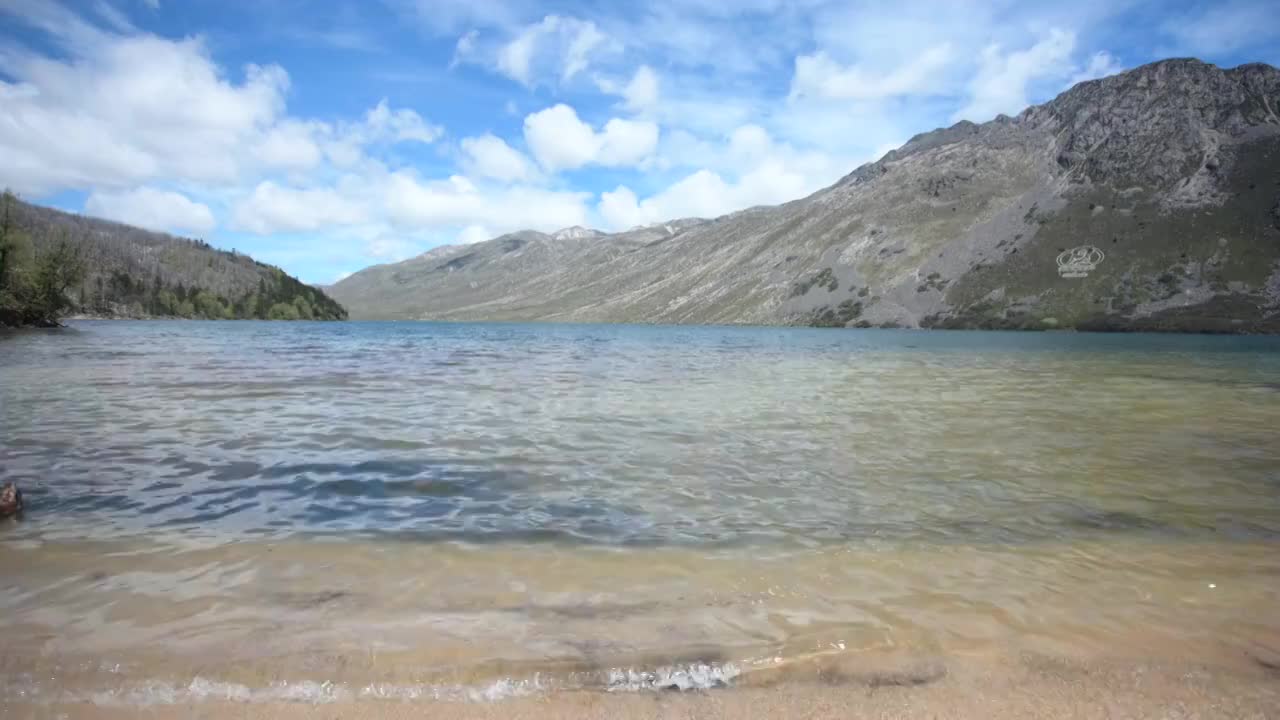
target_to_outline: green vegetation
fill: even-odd
[[[829,292],[833,292],[839,289],[839,281],[835,276],[831,268],[827,267],[822,270],[807,280],[794,284],[790,296],[793,297],[799,297],[807,294],[815,285],[824,288]]]
[[[0,200],[0,325],[24,325],[47,326],[56,325],[57,318],[71,307],[68,290],[82,281],[86,271],[85,260],[80,248],[64,236],[56,237],[38,247],[15,226],[11,194],[5,193]]]
[[[319,320],[345,319],[346,311],[321,291],[304,284],[272,267],[274,277],[261,277],[257,288],[233,300],[205,289],[188,287],[181,283],[166,285],[158,274],[150,282],[121,271],[114,271],[110,276],[98,275],[82,294],[81,311],[92,315],[139,317],[162,317],[217,320],[222,319]]]
[[[859,318],[863,310],[863,303],[850,299],[842,302],[834,309],[829,306],[824,306],[814,311],[810,318],[809,324],[814,327],[846,327],[850,321]]]
[[[340,320],[348,317],[345,309],[319,289],[306,285],[275,267],[260,263],[238,253],[218,250],[201,241],[179,238],[27,204],[6,191],[0,199],[0,326],[53,326],[69,312],[108,317],[217,319]]]

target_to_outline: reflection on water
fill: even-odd
[[[216,682],[261,685],[259,672],[301,683],[342,676],[356,685],[408,663],[418,673],[387,678],[385,688],[448,687],[479,678],[539,678],[544,687],[719,683],[762,662],[901,647],[938,651],[1033,639],[1059,649],[1098,649],[1117,633],[1141,630],[1143,638],[1252,638],[1280,633],[1280,369],[1277,339],[1057,334],[846,332],[790,329],[344,323],[86,322],[67,332],[0,337],[0,476],[21,483],[30,509],[24,522],[1,526],[0,630],[28,652],[131,660],[185,688],[196,670],[174,658],[222,657]]]

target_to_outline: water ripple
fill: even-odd
[[[630,546],[820,545],[883,540],[1006,544],[1120,533],[1158,538],[1274,538],[1280,535],[1280,403],[1275,402],[1280,356],[1275,339],[961,333],[831,332],[791,329],[395,324],[145,323],[83,323],[73,332],[19,334],[0,339],[0,476],[22,482],[31,509],[17,536],[78,538],[151,534],[353,534],[419,541],[518,541]]]

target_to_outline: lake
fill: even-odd
[[[488,699],[586,689],[622,691],[747,685],[850,666],[868,677],[925,683],[991,656],[1252,658],[1262,663],[1280,642],[1280,338],[759,328],[501,324],[82,321],[67,330],[0,335],[0,479],[19,482],[29,507],[21,522],[0,522],[0,695],[131,705],[199,700]]]

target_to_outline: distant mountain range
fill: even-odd
[[[442,247],[403,262],[367,268],[328,288],[358,318],[776,324],[964,328],[1056,328],[1280,333],[1280,70],[1260,63],[1225,70],[1193,59],[1174,59],[1076,85],[1048,103],[979,125],[968,122],[923,134],[811,196],[778,206],[749,209],[712,220],[684,219],[609,235],[575,227],[550,235],[525,230],[473,245]]]
[[[65,240],[73,247],[85,271],[83,279],[68,289],[72,312],[94,316],[135,318],[172,317],[215,319],[259,318],[337,320],[348,317],[345,309],[320,289],[305,284],[276,267],[259,262],[246,255],[216,249],[202,242],[26,203],[9,197],[8,207],[14,255],[31,255],[37,258],[48,248]],[[0,324],[6,324],[5,308],[0,306]]]

